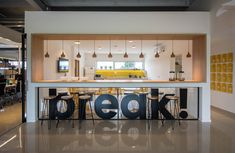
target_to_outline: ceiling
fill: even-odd
[[[191,6],[192,7],[199,2],[197,1],[204,1],[200,0],[0,0],[0,24],[17,31],[23,33],[24,31],[24,12],[27,11],[189,11]],[[197,10],[200,11],[200,9]]]

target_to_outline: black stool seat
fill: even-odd
[[[91,96],[87,95],[83,95],[78,97],[80,98],[78,99],[87,100],[91,98]]]
[[[79,99],[82,101],[79,103],[81,106],[79,106],[81,113],[80,111],[79,116],[80,122],[82,118],[83,120],[85,117],[86,102],[90,103],[89,104],[90,109],[91,113],[92,120],[93,122],[93,126],[94,124],[94,120],[93,113],[91,105],[91,100],[90,102],[91,96],[89,95],[82,95],[78,97],[80,98]]]
[[[158,100],[160,98],[157,96],[148,96],[148,98],[147,96],[148,100]]]
[[[64,100],[69,100],[73,98],[73,96],[62,96],[61,99]]]
[[[179,97],[177,96],[166,96],[167,99],[172,100],[179,100]]]

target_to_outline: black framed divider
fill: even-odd
[[[86,119],[105,120],[146,120],[153,119],[157,120],[160,119],[173,120],[177,119],[184,120],[199,120],[199,91],[197,87],[187,88],[52,88],[46,88],[38,88],[38,120],[53,120],[57,119],[62,120],[82,120]]]

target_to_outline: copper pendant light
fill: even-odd
[[[170,57],[173,58],[175,58],[174,50],[173,39],[172,42],[172,53]]]
[[[123,57],[126,58],[128,58],[127,50],[126,39],[125,40],[125,52]]]
[[[109,49],[110,51],[108,55],[108,58],[112,58],[113,57],[111,51],[112,51],[111,38],[109,41]]]
[[[142,39],[141,41],[141,52],[139,56],[139,58],[144,58],[144,54],[142,52]]]
[[[108,58],[112,58],[113,57],[111,51],[108,55]]]
[[[79,52],[78,52],[76,56],[77,58],[81,58],[81,56]]]
[[[155,54],[155,58],[159,58],[160,56],[158,52],[158,50]]]
[[[74,43],[78,45],[77,48],[78,52],[76,56],[77,58],[81,58],[80,49],[80,41],[78,41]]]
[[[92,55],[93,58],[96,58],[97,56],[95,52],[96,48],[95,47],[95,39],[94,41],[94,53]]]
[[[92,54],[93,59],[94,58],[98,57],[97,56],[95,52]]]
[[[128,58],[128,56],[127,52],[125,52],[123,57],[126,58]]]
[[[45,58],[49,58],[50,56],[48,52],[48,39],[47,41],[47,45],[46,48],[47,46],[47,51],[45,55]]]
[[[175,58],[175,56],[174,52],[172,52],[171,57],[171,58]]]
[[[64,40],[62,40],[62,49],[61,58],[65,58],[64,47]]]
[[[144,58],[144,54],[141,52],[139,56],[139,58]]]
[[[65,53],[63,52],[62,51],[61,58],[65,58]]]
[[[158,50],[158,39],[156,39],[156,49],[155,58],[159,58],[160,56]]]
[[[188,52],[186,56],[187,58],[191,58],[191,55],[189,51],[189,43],[190,43],[188,39]]]
[[[50,57],[48,52],[46,52],[45,57],[45,58],[49,58]]]

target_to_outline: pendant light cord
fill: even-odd
[[[112,51],[112,47],[111,44],[112,46],[111,42],[111,39],[109,39],[110,42],[109,42],[110,54]]]
[[[141,40],[141,54],[142,52],[142,38]]]
[[[188,40],[188,53],[189,51],[189,46],[190,40]]]
[[[48,51],[48,38],[47,40],[47,53]]]
[[[95,46],[95,39],[94,41],[94,53],[96,49]]]

